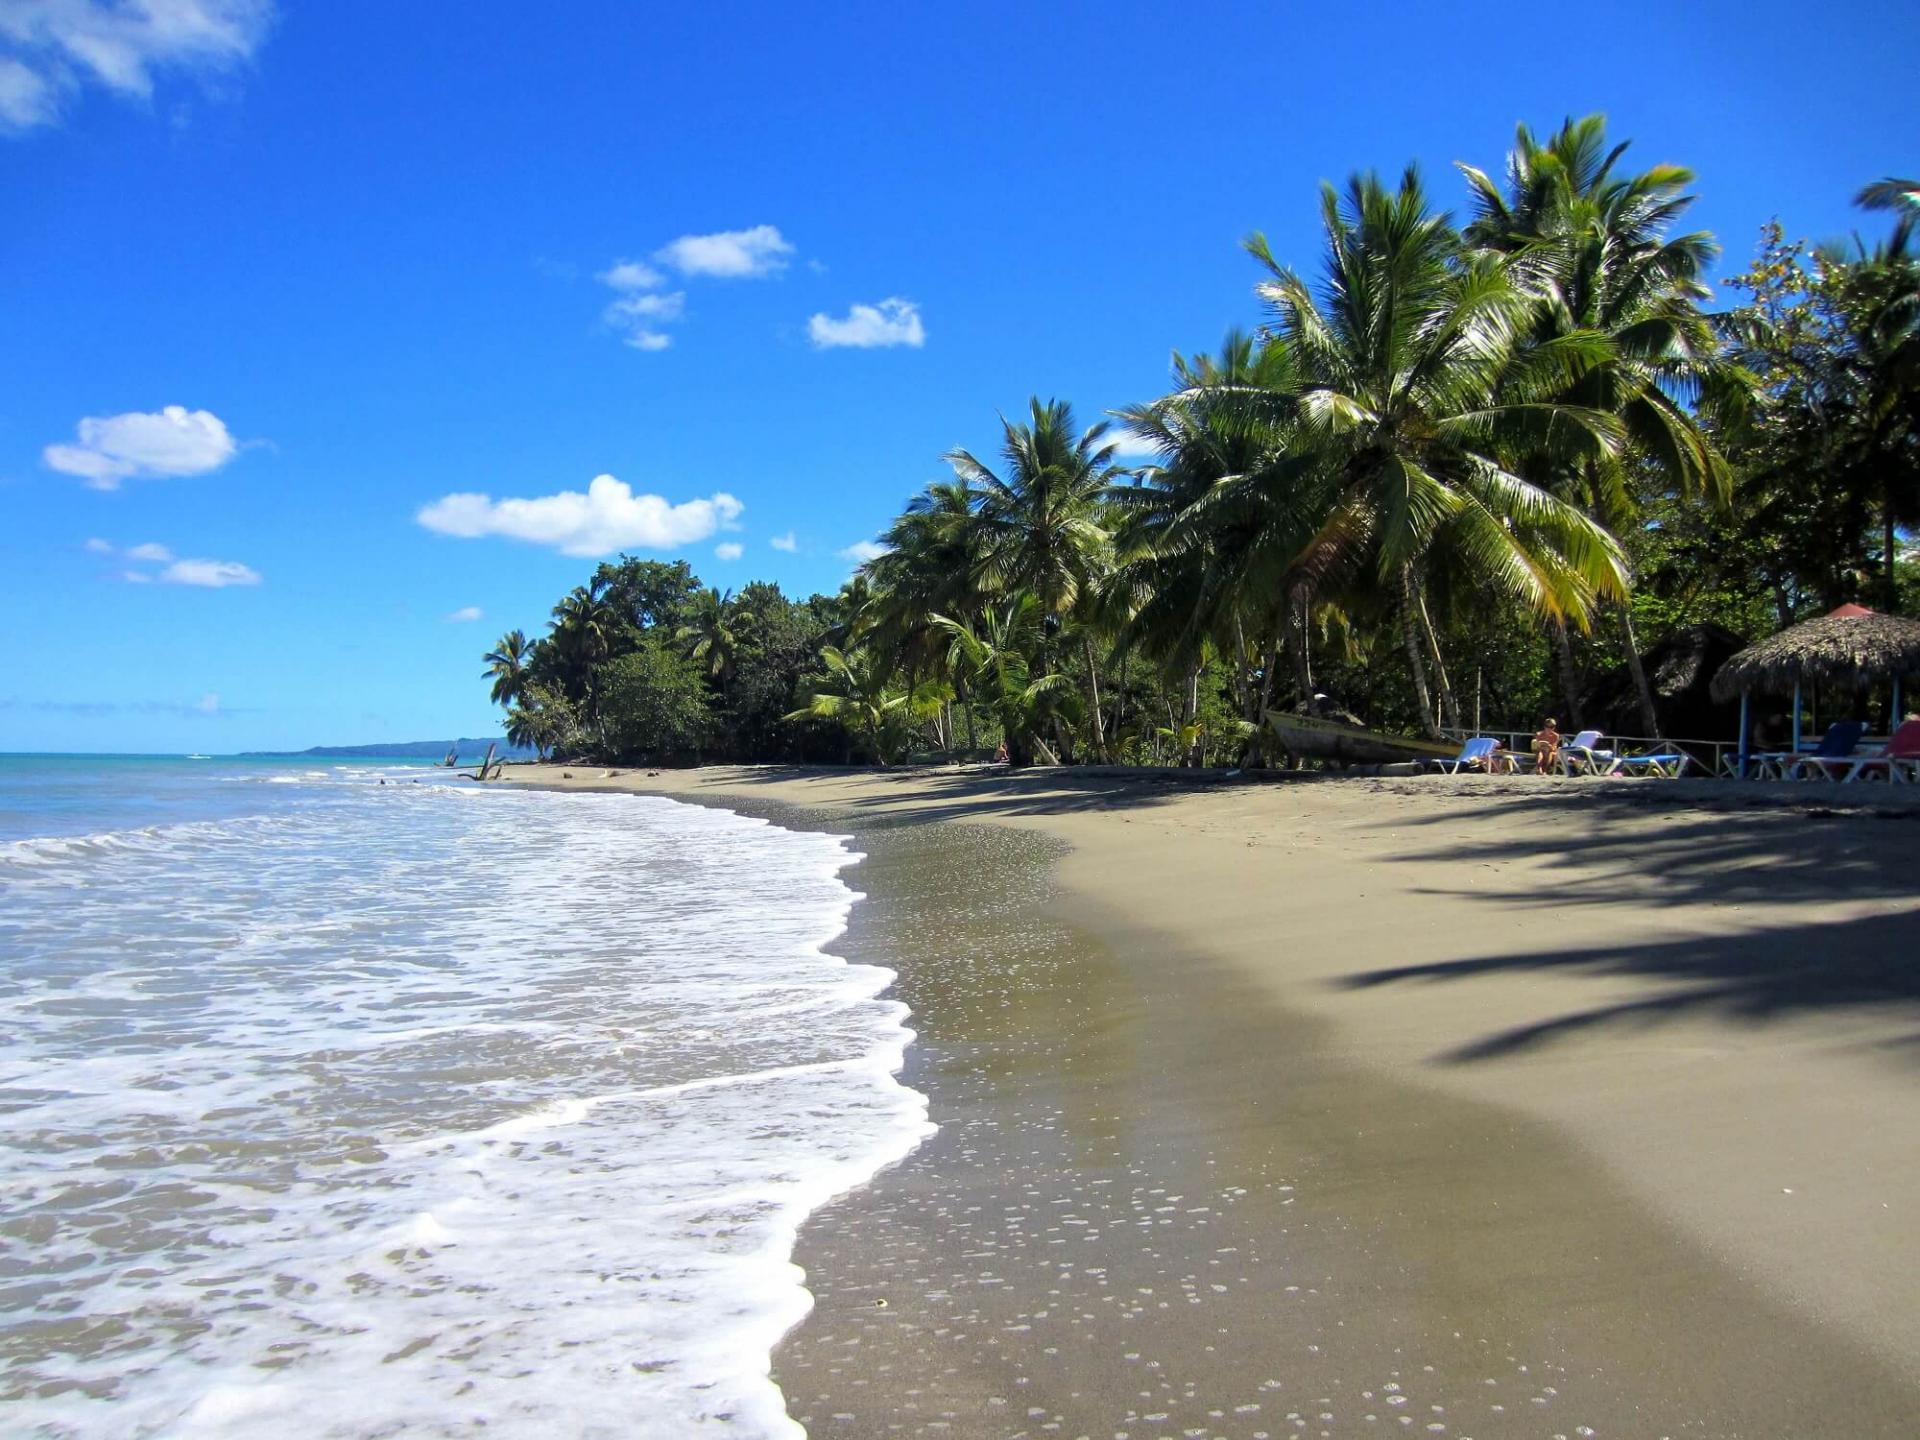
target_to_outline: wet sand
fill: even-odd
[[[1840,798],[1866,808],[1821,815],[1831,796],[1636,784],[1339,781],[1230,787],[1150,784],[1098,776],[702,771],[616,777],[579,769],[570,783],[643,787],[853,832],[869,851],[848,952],[894,965],[920,1034],[908,1080],[929,1093],[942,1132],[903,1164],[813,1218],[799,1249],[818,1306],[776,1357],[791,1411],[814,1435],[1111,1436],[1453,1435],[1892,1436],[1916,1433],[1920,1368],[1907,1328],[1920,1307],[1920,1125],[1911,1118],[1920,1025],[1920,809],[1890,792]]]

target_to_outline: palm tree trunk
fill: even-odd
[[[1459,709],[1436,632],[1422,594],[1419,605],[1421,625],[1433,660],[1439,712],[1443,725],[1458,731],[1460,727]]]
[[[1178,739],[1183,739],[1191,727],[1197,725],[1198,695],[1199,679],[1204,662],[1194,666],[1187,676],[1183,693],[1183,718]],[[1183,747],[1182,764],[1190,768],[1197,764],[1196,757],[1199,747],[1196,739],[1195,745]]]
[[[1297,692],[1296,703],[1304,703],[1310,700],[1315,691],[1312,669],[1310,596],[1304,587],[1296,587],[1289,597],[1287,630]]]
[[[1644,667],[1633,624],[1630,600],[1624,600],[1621,606],[1620,616],[1624,650],[1639,702],[1643,724],[1649,737],[1655,740],[1663,739],[1660,728],[1653,695]]]
[[[1091,634],[1083,633],[1083,654],[1088,670],[1089,710],[1093,731],[1093,758],[1096,763],[1104,762],[1106,758],[1105,729],[1099,689],[1097,665]]]
[[[1556,662],[1562,697],[1566,710],[1565,725],[1571,730],[1578,730],[1579,722],[1576,675],[1569,637],[1564,621],[1556,620],[1551,624],[1556,650]]]
[[[1269,729],[1268,721],[1274,690],[1275,673],[1281,658],[1282,641],[1280,633],[1285,623],[1283,616],[1275,615],[1274,620],[1275,630],[1264,654],[1261,681],[1256,698],[1255,711],[1252,717],[1254,732],[1242,764],[1248,768],[1266,768],[1266,746]]]
[[[1420,607],[1417,581],[1411,564],[1401,566],[1400,574],[1402,637],[1411,680],[1424,729],[1431,738],[1440,738],[1440,728],[1436,720],[1428,683],[1419,630]]]

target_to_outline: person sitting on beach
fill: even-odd
[[[993,763],[1001,765],[1010,765],[1010,754],[1008,746],[1004,739],[1000,743],[994,757]]]
[[[1556,727],[1556,719],[1548,717],[1539,731],[1531,739],[1531,749],[1534,757],[1536,774],[1546,774],[1555,761],[1563,739]]]

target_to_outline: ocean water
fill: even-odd
[[[910,1150],[929,1131],[924,1100],[895,1078],[911,1033],[883,968],[847,964],[826,951],[858,898],[841,876],[859,859],[842,840],[649,797],[480,790],[418,767],[0,756],[0,1431],[41,1437],[782,1436],[800,1434],[767,1376],[769,1349],[811,1304],[789,1254],[804,1215]]]

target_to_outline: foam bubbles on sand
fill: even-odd
[[[445,786],[330,786],[271,815],[13,850],[0,864],[0,1097],[11,1143],[1,1153],[0,1389],[12,1433],[62,1436],[691,1435],[798,1435],[766,1373],[769,1350],[811,1303],[789,1258],[795,1228],[810,1210],[907,1152],[929,1131],[923,1099],[894,1078],[910,1034],[903,1005],[877,998],[892,975],[823,954],[857,898],[838,873],[857,859],[837,837],[793,833],[730,814],[637,797],[464,792]]]

